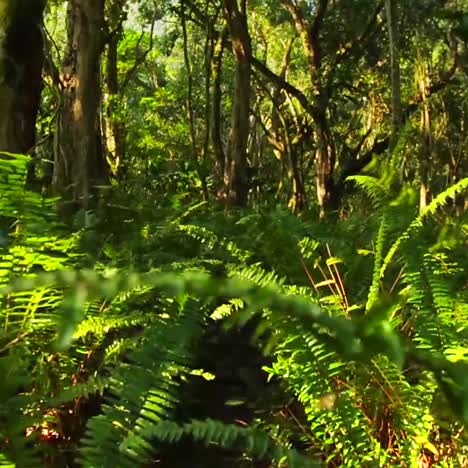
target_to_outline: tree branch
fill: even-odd
[[[365,41],[371,37],[379,15],[383,8],[383,2],[379,2],[379,3],[371,16],[368,20],[365,28],[362,34],[336,54],[333,66],[330,68],[330,72],[327,77],[327,82],[325,88],[327,90],[327,94],[329,97],[335,70],[340,63],[341,63],[350,55],[361,46],[363,45]]]
[[[387,136],[375,141],[371,148],[359,156],[360,151],[362,144],[358,145],[358,151],[352,151],[351,157],[345,163],[337,185],[343,185],[347,177],[353,175],[360,173],[365,166],[371,161],[374,154],[379,155],[383,153],[388,149],[391,137]],[[428,88],[426,98],[431,96],[442,90],[453,82],[453,77],[458,66],[458,56],[455,54],[453,64],[440,80]],[[417,96],[411,103],[407,105],[403,112],[403,124],[407,121],[418,108],[422,101],[422,96]]]
[[[148,48],[142,53],[138,56],[136,56],[133,66],[129,69],[124,78],[121,85],[121,94],[128,85],[133,75],[138,68],[146,59],[146,58],[153,48],[154,34],[154,30],[156,21],[159,13],[155,10],[154,14],[153,14],[150,32],[149,43]],[[137,42],[135,49],[137,54],[139,47],[145,35],[145,31],[143,30]]]
[[[293,85],[288,82],[283,78],[275,73],[271,70],[264,64],[255,57],[251,57],[251,61],[252,65],[256,70],[264,75],[268,79],[282,89],[286,91],[298,100],[306,112],[312,115],[316,115],[317,110],[315,106],[311,104],[305,94]]]
[[[322,27],[324,18],[327,12],[328,4],[328,0],[320,0],[315,17],[309,30],[309,35],[311,46],[314,52],[313,55],[314,64],[316,69],[320,68],[321,62],[321,51],[319,41],[319,36],[321,28]]]

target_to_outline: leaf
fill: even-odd
[[[428,441],[427,437],[419,435],[420,436],[415,436],[413,437],[417,444],[418,444],[422,446],[426,449],[433,453],[434,455],[439,456],[439,452],[435,446],[429,441]]]
[[[85,285],[79,284],[65,297],[62,307],[62,312],[58,327],[58,332],[55,346],[58,351],[61,351],[67,348],[73,340],[74,334],[79,323],[83,320],[86,301],[88,296],[88,291]]]

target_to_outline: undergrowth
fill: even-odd
[[[415,212],[415,192],[408,186],[395,194],[369,175],[353,179],[369,196],[374,208],[364,223],[357,214],[337,223],[316,223],[281,210],[222,213],[201,203],[181,212],[165,207],[137,210],[108,205],[104,212],[80,212],[73,233],[54,216],[54,200],[41,198],[25,188],[27,158],[8,155],[0,161],[0,267],[1,309],[0,368],[5,376],[0,387],[0,462],[8,466],[147,466],[164,458],[166,443],[180,443],[188,439],[229,450],[251,459],[266,459],[278,466],[422,466],[467,466],[465,424],[468,420],[468,305],[466,283],[466,218],[458,219],[447,204],[457,195],[467,191],[467,178],[437,196],[422,214]],[[270,361],[263,369],[266,377],[284,390],[285,399],[247,424],[180,416],[181,396],[194,375],[216,379],[195,366],[209,330],[216,326],[219,333],[254,323],[256,342]],[[130,228],[114,232],[115,221]]]

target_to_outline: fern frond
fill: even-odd
[[[210,250],[214,250],[218,248],[221,248],[234,258],[242,262],[246,262],[251,257],[251,253],[238,247],[236,243],[221,236],[219,236],[214,232],[203,226],[191,225],[179,225],[178,230],[191,237],[207,247]]]
[[[364,175],[355,175],[353,176],[349,176],[346,180],[355,182],[369,197],[373,205],[376,210],[380,210],[385,207],[389,200],[389,194],[385,187],[380,179],[372,176]]]
[[[344,317],[330,314],[316,304],[305,298],[285,295],[271,287],[260,287],[248,281],[232,278],[225,280],[210,277],[204,274],[192,272],[182,275],[176,275],[157,271],[142,275],[122,273],[111,278],[103,278],[94,271],[86,271],[76,272],[68,271],[51,274],[45,273],[33,278],[18,279],[2,289],[0,293],[7,294],[20,290],[42,286],[55,282],[58,286],[66,288],[85,288],[90,296],[111,297],[118,292],[134,288],[138,285],[145,285],[153,287],[175,297],[228,297],[241,298],[248,302],[249,308],[238,318],[243,320],[265,309],[270,310],[273,321],[289,319],[293,323],[300,323],[316,338],[327,345],[330,350],[338,352],[347,362],[360,358],[367,359],[379,353],[386,354],[401,366],[407,351],[393,327],[386,319],[367,321],[363,319],[350,320]],[[412,348],[411,353],[423,362],[424,366],[436,372],[451,364],[441,359],[431,360]]]
[[[281,277],[273,270],[267,270],[263,268],[260,262],[259,262],[246,266],[235,266],[229,270],[229,276],[236,277],[250,281],[258,286],[263,287],[271,286],[280,290],[282,285],[286,282],[286,277]]]
[[[32,427],[37,423],[39,415],[35,406],[36,401],[32,395],[22,392],[21,388],[31,384],[31,378],[26,367],[26,363],[14,355],[0,357],[0,374],[4,377],[0,386],[0,439],[1,443],[0,450],[8,461],[12,461],[18,466],[29,468],[40,466],[40,459],[37,444],[37,432],[33,432],[29,438],[26,433],[28,428]]]
[[[97,376],[95,377],[91,377],[85,382],[77,383],[71,386],[63,388],[58,396],[49,399],[47,402],[47,407],[56,407],[62,404],[72,401],[77,398],[86,398],[97,393],[103,395],[105,390],[110,384],[110,378]]]
[[[169,415],[177,401],[177,378],[190,372],[191,350],[202,331],[203,317],[199,310],[192,310],[181,317],[164,321],[156,320],[147,326],[141,338],[139,346],[129,352],[128,363],[121,363],[113,369],[109,390],[111,396],[108,403],[103,408],[103,414],[95,417],[89,421],[82,451],[85,466],[120,467],[131,466],[150,459],[155,449],[145,440],[144,435]],[[113,447],[111,455],[106,448]]]
[[[291,468],[305,468],[320,467],[319,463],[292,450],[287,450],[273,442],[268,435],[255,428],[248,428],[225,424],[214,420],[209,419],[202,421],[195,420],[182,425],[169,421],[162,421],[144,436],[149,440],[155,438],[161,441],[175,443],[186,435],[206,444],[215,444],[227,449],[245,450],[249,456],[259,459],[268,459],[287,464]]]
[[[377,236],[374,258],[374,266],[373,270],[372,283],[370,287],[366,305],[366,311],[368,312],[372,307],[378,299],[380,287],[381,277],[380,273],[381,267],[383,260],[383,251],[385,243],[386,237],[386,233],[388,229],[388,224],[387,213],[384,212],[382,216]]]
[[[411,223],[405,231],[393,244],[386,255],[381,268],[380,273],[381,279],[384,275],[386,270],[393,258],[402,243],[406,242],[410,239],[414,238],[415,235],[423,225],[424,221],[429,217],[435,214],[438,209],[446,204],[449,199],[453,198],[464,191],[468,188],[468,178],[464,178],[457,183],[435,197],[422,213]]]
[[[459,326],[452,318],[454,307],[454,299],[450,290],[448,278],[444,277],[441,266],[433,252],[424,252],[424,248],[407,248],[403,249],[405,261],[405,269],[401,279],[407,287],[405,291],[408,304],[411,308],[409,312],[415,335],[415,340],[420,347],[435,349],[441,352],[447,347],[452,347],[452,343],[459,342],[463,338],[458,330]]]
[[[149,318],[140,312],[129,314],[126,316],[115,315],[115,311],[113,314],[108,314],[94,315],[87,313],[89,316],[78,324],[74,334],[74,339],[78,339],[86,336],[91,333],[96,339],[101,339],[111,330],[116,330],[130,328],[147,323]]]

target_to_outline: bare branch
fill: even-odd
[[[313,104],[311,104],[305,94],[293,85],[288,82],[283,78],[275,73],[271,70],[264,64],[255,57],[251,57],[251,62],[253,66],[257,71],[261,73],[268,79],[274,83],[279,87],[287,92],[297,99],[304,109],[307,112],[311,115],[316,115],[317,110]]]

